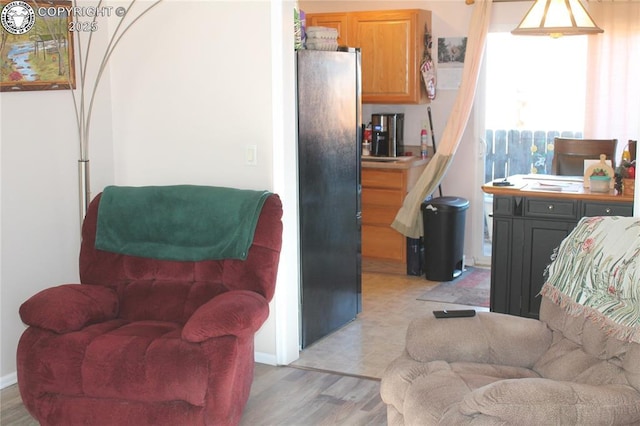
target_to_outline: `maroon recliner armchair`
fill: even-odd
[[[80,258],[80,284],[66,284],[46,289],[31,297],[20,308],[21,319],[29,326],[21,337],[17,352],[17,370],[20,393],[27,409],[43,425],[238,425],[249,395],[254,369],[254,334],[268,317],[268,304],[274,293],[282,236],[282,206],[278,195],[266,193],[257,208],[249,248],[237,258],[178,260],[127,254],[128,247],[122,246],[123,253],[96,248],[98,228],[108,232],[109,221],[102,221],[101,197],[105,201],[108,188],[91,202],[83,225]],[[152,213],[162,212],[162,204],[172,206],[168,215],[183,215],[169,226],[191,221],[210,226],[207,222],[223,219],[222,227],[229,228],[234,219],[233,212],[204,214],[191,207],[189,197],[203,199],[196,194],[211,187],[184,186],[146,187],[161,191],[136,206]],[[111,214],[125,226],[140,219],[140,211],[128,218],[119,214],[128,208],[112,204]],[[165,231],[155,222],[156,228],[136,225],[131,228],[154,236]],[[152,242],[155,247],[169,244],[166,240]],[[178,199],[163,196],[165,188]],[[200,250],[201,240],[196,240],[196,250]],[[238,204],[243,212],[247,205]]]

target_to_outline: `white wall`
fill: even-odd
[[[19,305],[39,290],[55,285],[78,281],[78,258],[80,235],[80,218],[78,180],[79,145],[71,92],[64,90],[0,93],[1,187],[2,210],[0,231],[1,248],[0,295],[1,313],[0,388],[15,381],[17,342],[24,328],[18,314]],[[95,157],[107,158],[94,163],[92,180],[97,186],[112,180],[111,143],[111,127],[109,105],[104,100],[96,103],[95,111],[98,118],[94,123],[92,137]],[[108,77],[100,89],[101,94],[109,90]]]
[[[79,237],[79,223],[77,179],[77,155],[78,145],[67,129],[72,125],[69,93],[53,92],[3,93],[0,98],[2,118],[1,140],[2,144],[2,166],[1,171],[2,193],[2,218],[1,251],[2,265],[0,287],[1,309],[1,384],[15,379],[15,361],[17,341],[24,328],[18,315],[19,305],[34,293],[53,284],[77,281],[77,256]]]
[[[155,185],[184,183],[272,190],[281,196],[285,210],[285,231],[276,296],[271,305],[272,315],[256,337],[257,360],[271,364],[292,362],[298,357],[297,268],[297,212],[295,182],[295,145],[293,98],[293,53],[289,47],[293,45],[293,31],[282,31],[293,26],[293,3],[273,3],[262,1],[165,1],[130,30],[111,62],[115,178],[114,183],[120,185]],[[257,145],[257,165],[246,165],[246,150],[249,145]],[[277,358],[276,327],[289,331]]]
[[[268,2],[183,2],[169,1],[159,6],[129,31],[112,60],[112,94],[116,183],[130,185],[185,183],[228,185],[257,189],[271,186],[272,152],[270,36],[269,6]],[[257,145],[258,162],[256,166],[245,165],[245,151],[248,144]],[[184,20],[178,17],[188,17],[188,30],[185,29]],[[251,28],[250,34],[243,30]]]

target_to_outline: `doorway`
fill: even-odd
[[[586,85],[587,37],[564,37],[560,38],[515,36],[508,32],[488,33],[483,71],[481,76],[476,105],[483,115],[477,119],[483,127],[480,132],[483,147],[481,156],[483,174],[478,177],[480,184],[518,174],[550,174],[553,155],[553,141],[556,136],[571,137],[582,137],[584,125]],[[491,256],[492,222],[492,196],[484,193],[483,232],[483,256]]]

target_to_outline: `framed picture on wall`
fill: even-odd
[[[45,1],[0,0],[1,43],[0,48],[0,92],[40,90],[51,90],[75,88],[73,20],[68,11],[72,3],[68,1],[51,0]]]
[[[448,37],[446,38],[438,38],[438,53],[437,58],[438,62],[437,75],[438,85],[440,89],[447,90],[455,90],[459,89],[462,79],[463,68],[466,51],[467,37]]]

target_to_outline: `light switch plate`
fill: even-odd
[[[254,166],[257,165],[257,146],[255,145],[248,145],[246,148],[246,164]]]

